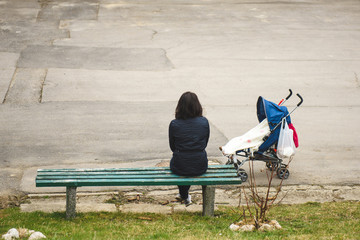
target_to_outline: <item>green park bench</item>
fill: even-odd
[[[193,177],[186,177],[177,175],[172,173],[169,167],[153,167],[131,168],[98,168],[88,169],[84,168],[74,169],[38,169],[37,173],[36,182],[36,187],[66,187],[66,219],[74,218],[76,214],[76,193],[77,187],[90,186],[157,186],[180,185],[201,185],[203,198],[203,216],[214,216],[215,185],[234,185],[243,183],[238,175],[236,168],[232,165],[209,165],[207,172],[201,176]]]

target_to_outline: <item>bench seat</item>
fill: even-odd
[[[241,184],[242,181],[233,165],[210,165],[206,173],[200,176],[194,177],[190,177],[180,176],[172,173],[169,167],[152,167],[130,168],[90,168],[68,169],[38,169],[37,173],[36,182],[36,187],[66,187],[67,198],[66,205],[66,214],[67,218],[71,218],[75,217],[76,199],[76,188],[84,186],[157,186],[180,185],[199,185],[203,186],[203,215],[213,215],[214,209],[214,204],[215,188],[209,186],[216,185],[228,185]]]

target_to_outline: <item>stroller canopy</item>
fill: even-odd
[[[283,106],[280,106],[272,102],[268,101],[262,97],[261,96],[258,98],[257,105],[257,115],[259,122],[262,122],[266,117],[267,119],[269,124],[270,130],[273,130],[279,122],[281,122],[282,118],[289,114],[287,107]],[[289,115],[286,119],[288,124],[292,122]]]
[[[281,120],[289,114],[287,107],[283,106],[280,106],[272,102],[265,100],[261,95],[258,99],[257,104],[257,115],[259,122],[261,122],[266,118],[268,121],[269,127],[272,132],[269,137],[259,148],[259,152],[263,152],[265,151],[271,146],[277,142],[279,135],[280,131],[280,127],[281,123],[276,129],[274,129],[281,121]],[[291,123],[291,119],[289,115],[286,119],[286,120],[288,124]]]

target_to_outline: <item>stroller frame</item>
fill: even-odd
[[[287,164],[284,164],[282,159],[278,158],[276,154],[276,150],[277,140],[273,145],[269,147],[266,151],[262,152],[253,152],[251,148],[239,150],[235,152],[235,155],[229,155],[226,164],[231,165],[229,164],[234,164],[234,167],[238,170],[238,175],[244,183],[248,179],[248,175],[245,170],[241,168],[246,162],[253,161],[261,161],[265,162],[268,169],[272,171],[276,171],[277,175],[280,179],[287,179],[290,175]],[[279,122],[271,131],[269,135],[264,138],[264,143],[268,137],[280,126],[283,119],[289,116],[303,103],[303,99],[300,94],[296,94],[300,99],[300,101],[293,110],[284,117]],[[284,99],[282,99],[278,105],[280,106],[284,104],[292,95],[292,91],[293,90],[289,89],[289,95]],[[238,156],[246,158],[240,161],[237,157]]]

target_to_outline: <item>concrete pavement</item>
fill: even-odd
[[[197,93],[205,109],[205,114],[211,124],[211,138],[207,150],[211,160],[226,161],[217,148],[233,137],[241,135],[257,124],[255,104],[259,95],[275,102],[286,96],[290,88],[304,96],[304,105],[291,116],[300,137],[300,147],[290,168],[291,176],[285,184],[357,185],[360,179],[360,126],[360,32],[360,2],[356,0],[339,1],[317,0],[256,1],[232,0],[219,1],[159,0],[154,1],[106,0],[67,1],[1,0],[0,5],[0,123],[0,193],[5,194],[18,191],[31,192],[45,191],[33,187],[35,168],[67,166],[152,166],[171,157],[167,136],[168,124],[173,119],[176,102],[183,92],[189,90]],[[299,100],[294,96],[287,104],[291,110]],[[265,182],[265,174],[257,171],[259,182]],[[258,163],[255,169],[260,170],[264,164]]]

